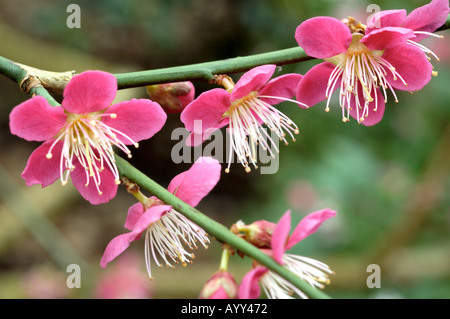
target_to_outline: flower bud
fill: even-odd
[[[227,271],[223,270],[219,270],[206,282],[201,291],[199,297],[201,299],[236,299],[238,295],[238,286],[232,274]]]
[[[192,83],[188,81],[184,82],[179,82],[160,84],[147,86],[146,89],[147,93],[151,100],[158,103],[167,113],[180,113],[189,103],[193,101],[195,93],[195,89]]]
[[[277,224],[264,220],[259,220],[261,221],[256,221],[249,225],[245,225],[242,221],[238,221],[236,224],[232,225],[231,230],[233,233],[238,234],[244,239],[255,246],[262,249],[267,248],[271,248],[271,240],[272,234]]]

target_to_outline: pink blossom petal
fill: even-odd
[[[160,219],[164,213],[170,210],[172,206],[164,205],[157,205],[151,207],[142,214],[140,218],[136,222],[132,231],[128,233],[122,234],[116,237],[108,244],[102,257],[100,264],[102,268],[105,268],[107,264],[114,259],[124,251],[128,248],[131,242],[138,239],[143,231],[149,227],[153,223]]]
[[[379,88],[376,91],[376,100],[372,93],[373,102],[369,102],[369,107],[368,105],[369,111],[368,116],[363,119],[360,123],[366,126],[372,126],[378,123],[382,120],[384,114],[385,108],[385,99]],[[352,96],[350,115],[354,118],[358,120],[358,114],[361,118],[361,109],[359,113],[356,112],[356,106],[354,98]],[[359,105],[364,105],[365,101],[364,102],[363,93],[360,85],[358,88]]]
[[[217,88],[204,92],[184,109],[180,116],[180,118],[188,131],[198,134],[202,134],[209,129],[214,128],[220,128],[228,124],[228,120],[223,114],[228,110],[231,104],[230,98],[231,94],[225,90]]]
[[[224,288],[221,286],[219,286],[215,292],[208,298],[211,299],[229,299],[229,297],[226,292]]]
[[[113,102],[117,92],[117,80],[113,75],[102,71],[85,71],[73,77],[69,83],[67,84],[63,94],[62,106],[70,113],[83,114],[104,110]]]
[[[269,80],[272,76],[276,69],[276,65],[271,64],[269,65],[263,65],[252,69],[243,74],[240,79],[236,83],[231,94],[231,100],[233,101],[238,100],[248,95],[253,91],[259,91]]]
[[[322,223],[328,219],[335,216],[336,212],[330,209],[325,209],[311,213],[302,219],[296,227],[290,237],[286,245],[286,251],[302,240],[318,230]]]
[[[144,209],[142,203],[138,202],[130,207],[128,210],[127,217],[125,222],[124,227],[131,231],[133,230],[137,222],[142,216],[144,212]]]
[[[95,205],[99,204],[106,203],[115,197],[118,187],[115,180],[115,177],[109,168],[107,166],[100,174],[101,182],[97,189],[94,179],[90,176],[88,185],[86,187],[87,180],[86,171],[75,157],[73,161],[75,168],[70,174],[73,184],[82,196],[92,204]],[[96,164],[100,167],[99,163]],[[99,192],[100,189],[101,195]]]
[[[144,231],[153,223],[159,220],[165,213],[169,212],[172,208],[172,206],[168,205],[156,205],[152,206],[143,213],[141,217],[137,220],[132,231],[134,233],[139,235]]]
[[[106,268],[107,264],[113,260],[127,249],[132,241],[135,240],[136,234],[130,232],[130,233],[121,234],[111,240],[107,246],[101,259],[100,264],[101,268]]]
[[[434,31],[445,23],[448,17],[449,13],[449,0],[434,0],[429,3],[412,11],[406,18],[403,27],[412,29],[416,31],[434,32]],[[414,41],[419,41],[428,36],[418,34]]]
[[[194,207],[213,189],[220,179],[221,166],[217,160],[211,157],[200,157],[191,167],[189,170],[179,174],[173,178],[168,187],[168,191],[174,194],[188,204]]]
[[[272,96],[292,99],[296,93],[297,88],[303,76],[299,74],[291,74],[286,74],[275,78],[271,80],[259,91],[259,95],[266,96]],[[276,99],[262,98],[260,99],[271,105],[275,105],[284,101],[280,99]]]
[[[327,98],[326,93],[328,82],[331,74],[336,66],[331,63],[325,62],[317,65],[313,67],[305,74],[300,82],[296,93],[297,101],[305,104],[309,106],[313,106]],[[333,89],[335,90],[339,87],[337,86]]]
[[[348,27],[338,19],[330,17],[315,17],[305,21],[298,26],[295,32],[295,38],[299,46],[303,48],[306,54],[312,57],[323,59],[324,58],[329,58],[342,53],[346,52],[352,40],[352,36]]]
[[[63,146],[63,142],[58,142],[52,150],[52,156],[49,160],[46,156],[51,146],[54,142],[54,140],[50,140],[45,142],[35,150],[33,152],[29,158],[26,166],[21,176],[25,179],[27,186],[38,184],[40,184],[44,187],[54,183],[60,176],[60,159]]]
[[[117,136],[122,142],[128,145],[134,143],[130,141],[130,139],[135,142],[148,139],[161,130],[165,123],[167,118],[167,115],[159,104],[148,99],[134,99],[118,103],[111,106],[106,112],[116,115],[112,117],[108,116],[104,116],[102,120],[105,124],[121,132],[130,138],[127,138],[118,133]]]
[[[259,281],[263,275],[267,273],[268,269],[264,267],[256,267],[250,271],[244,276],[240,285],[238,295],[238,299],[256,299],[260,296],[260,292]]]
[[[11,133],[16,135],[29,141],[44,141],[56,136],[56,135],[64,126],[67,118],[62,107],[54,107],[50,106],[46,99],[41,96],[35,96],[20,104],[13,109],[10,114],[10,127]]]
[[[372,15],[370,19],[367,24],[366,35],[375,30],[389,26],[394,27],[398,27],[402,26],[407,15],[406,10],[403,9],[399,10],[386,10],[378,12]]]
[[[369,50],[382,50],[403,44],[405,44],[408,39],[415,38],[415,35],[413,31],[409,29],[400,27],[386,27],[384,28],[375,30],[361,39],[360,42],[366,45]]]
[[[387,78],[392,87],[399,90],[412,91],[420,90],[431,80],[432,72],[432,66],[426,57],[426,55],[418,48],[408,44],[406,45],[385,50],[382,57],[390,63],[402,77],[407,82],[407,87],[400,79],[394,80],[391,73],[388,69],[387,71]]]
[[[277,225],[272,234],[271,241],[271,247],[273,259],[279,263],[279,264],[283,265],[282,258],[286,250],[285,246],[288,240],[291,227],[291,219],[290,210],[288,210],[280,219]]]

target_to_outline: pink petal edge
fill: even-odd
[[[253,91],[258,92],[270,79],[274,73],[277,65],[270,64],[256,67],[244,73],[236,83],[232,91],[231,96],[232,101],[238,100],[248,95]]]
[[[60,130],[64,127],[67,117],[62,107],[52,107],[44,97],[37,95],[16,106],[10,113],[10,127],[11,133],[20,137],[28,141],[44,141],[55,137]]]
[[[113,105],[107,109],[106,114],[110,113],[115,115],[114,117],[108,116],[103,117],[102,122],[124,134],[125,135],[117,134],[117,136],[124,144],[128,145],[150,138],[162,129],[167,119],[167,115],[159,104],[148,99],[131,99],[131,100],[118,103]]]
[[[304,49],[305,53],[310,56],[321,59],[325,58],[329,58],[342,53],[346,52],[352,40],[352,36],[348,27],[338,19],[330,17],[316,17],[307,20],[300,24],[296,29],[295,34],[295,38],[300,47]]]
[[[277,225],[272,234],[271,241],[271,247],[273,259],[279,263],[279,264],[283,265],[282,258],[286,250],[286,244],[288,240],[291,227],[291,211],[287,210],[280,219],[277,224]]]
[[[260,292],[259,281],[264,274],[269,270],[264,267],[256,267],[247,273],[243,278],[239,287],[238,299],[256,299],[260,296]]]
[[[190,205],[194,207],[214,188],[220,179],[221,167],[220,163],[215,159],[211,157],[200,157],[188,170],[179,174],[173,178],[168,187],[168,191],[172,193]]]
[[[310,213],[301,220],[292,233],[286,245],[285,249],[287,250],[289,249],[302,240],[317,231],[323,222],[332,217],[336,215],[335,211],[328,208],[326,209]]]
[[[103,110],[110,106],[116,96],[117,90],[117,80],[112,74],[101,71],[91,71],[89,70],[74,76],[64,88],[62,105],[64,109],[71,113],[82,114],[86,114]]]

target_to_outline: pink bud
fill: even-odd
[[[249,225],[245,225],[242,221],[239,221],[231,227],[231,231],[237,234],[240,234],[242,238],[257,247],[262,249],[267,248],[271,249],[271,240],[272,234],[277,224],[264,220],[259,220],[261,221],[256,221]]]
[[[151,100],[158,103],[167,113],[180,113],[189,103],[193,101],[195,93],[194,85],[191,82],[187,81],[185,82],[179,82],[160,84],[147,86],[146,89],[147,93]]]
[[[227,271],[219,270],[206,282],[201,291],[199,297],[201,299],[236,299],[238,295],[238,286],[232,274]]]

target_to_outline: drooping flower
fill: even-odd
[[[10,114],[10,132],[29,141],[41,141],[45,142],[32,153],[22,174],[28,186],[40,183],[44,188],[60,178],[63,185],[67,183],[70,175],[73,184],[84,198],[94,205],[107,202],[115,196],[120,180],[114,157],[114,146],[131,157],[127,144],[137,146],[139,141],[150,138],[162,128],[167,116],[158,104],[147,99],[134,99],[111,105],[117,93],[117,81],[113,75],[102,71],[87,71],[74,76],[64,89],[62,107],[52,107],[42,96],[35,96],[15,107]]]
[[[169,83],[162,84],[150,85],[146,87],[146,91],[149,97],[154,101],[161,105],[162,108],[168,113],[181,113],[186,106],[193,101],[195,94],[195,88],[192,82],[187,81],[183,82],[179,82]]]
[[[433,0],[432,5],[422,9],[417,9],[405,19],[405,11],[384,11],[377,13],[370,23],[370,28],[352,18],[340,20],[329,17],[317,17],[305,21],[296,28],[295,37],[298,43],[308,55],[325,60],[308,71],[297,88],[297,99],[305,104],[314,105],[327,99],[326,110],[328,112],[333,92],[339,88],[339,104],[342,110],[342,118],[345,123],[352,117],[366,126],[374,125],[382,119],[389,90],[393,95],[397,103],[398,101],[395,90],[414,91],[422,89],[431,79],[433,74],[432,66],[421,48],[416,42],[436,29],[438,25],[430,22],[431,9],[442,6],[443,1]],[[439,20],[443,15],[440,8]],[[426,22],[419,21],[426,16]]]
[[[105,250],[100,263],[102,269],[130,246],[131,242],[139,239],[145,231],[145,260],[148,273],[151,279],[151,259],[155,262],[157,266],[161,267],[165,264],[168,268],[172,268],[180,262],[185,267],[194,257],[190,250],[197,248],[196,242],[200,242],[206,248],[209,241],[207,234],[204,230],[170,206],[154,197],[152,197],[130,206],[124,227],[131,231],[120,235],[110,241]],[[205,196],[212,190],[219,180],[221,167],[218,161],[209,157],[200,157],[189,169],[173,178],[168,187],[168,191],[174,194],[188,204],[195,207],[200,201]]]
[[[272,106],[283,101],[290,100],[295,94],[296,88],[302,77],[300,74],[288,74],[277,77],[270,80],[276,69],[276,65],[263,65],[252,69],[244,74],[235,85],[230,77],[224,76],[219,79],[218,83],[223,85],[225,89],[218,88],[207,91],[202,94],[185,108],[181,114],[181,120],[191,134],[187,141],[188,145],[196,146],[206,140],[215,130],[228,126],[230,141],[230,150],[226,172],[229,172],[233,150],[236,154],[238,159],[248,172],[250,171],[249,162],[257,168],[257,144],[266,149],[274,156],[270,145],[276,145],[272,137],[261,127],[264,123],[270,131],[287,144],[286,135],[289,134],[295,142],[294,134],[299,134],[298,127],[285,115]],[[201,125],[196,125],[199,120]]]
[[[336,212],[330,209],[323,210],[311,213],[302,219],[290,236],[289,234],[290,230],[291,218],[289,210],[282,216],[272,234],[270,249],[261,249],[266,253],[271,256],[275,261],[284,266],[293,273],[314,287],[323,288],[325,283],[329,283],[328,275],[333,273],[327,265],[314,259],[288,253],[285,252],[308,236],[317,231],[323,222],[328,219],[335,216]],[[260,293],[259,283],[268,297],[274,299],[292,299],[294,294],[302,298],[309,298],[302,291],[276,273],[260,265],[255,262],[252,269],[243,277],[239,290],[239,299],[254,299],[259,297]]]
[[[220,269],[205,283],[199,295],[199,299],[233,299],[237,298],[238,294],[238,286],[233,276],[230,272]]]

